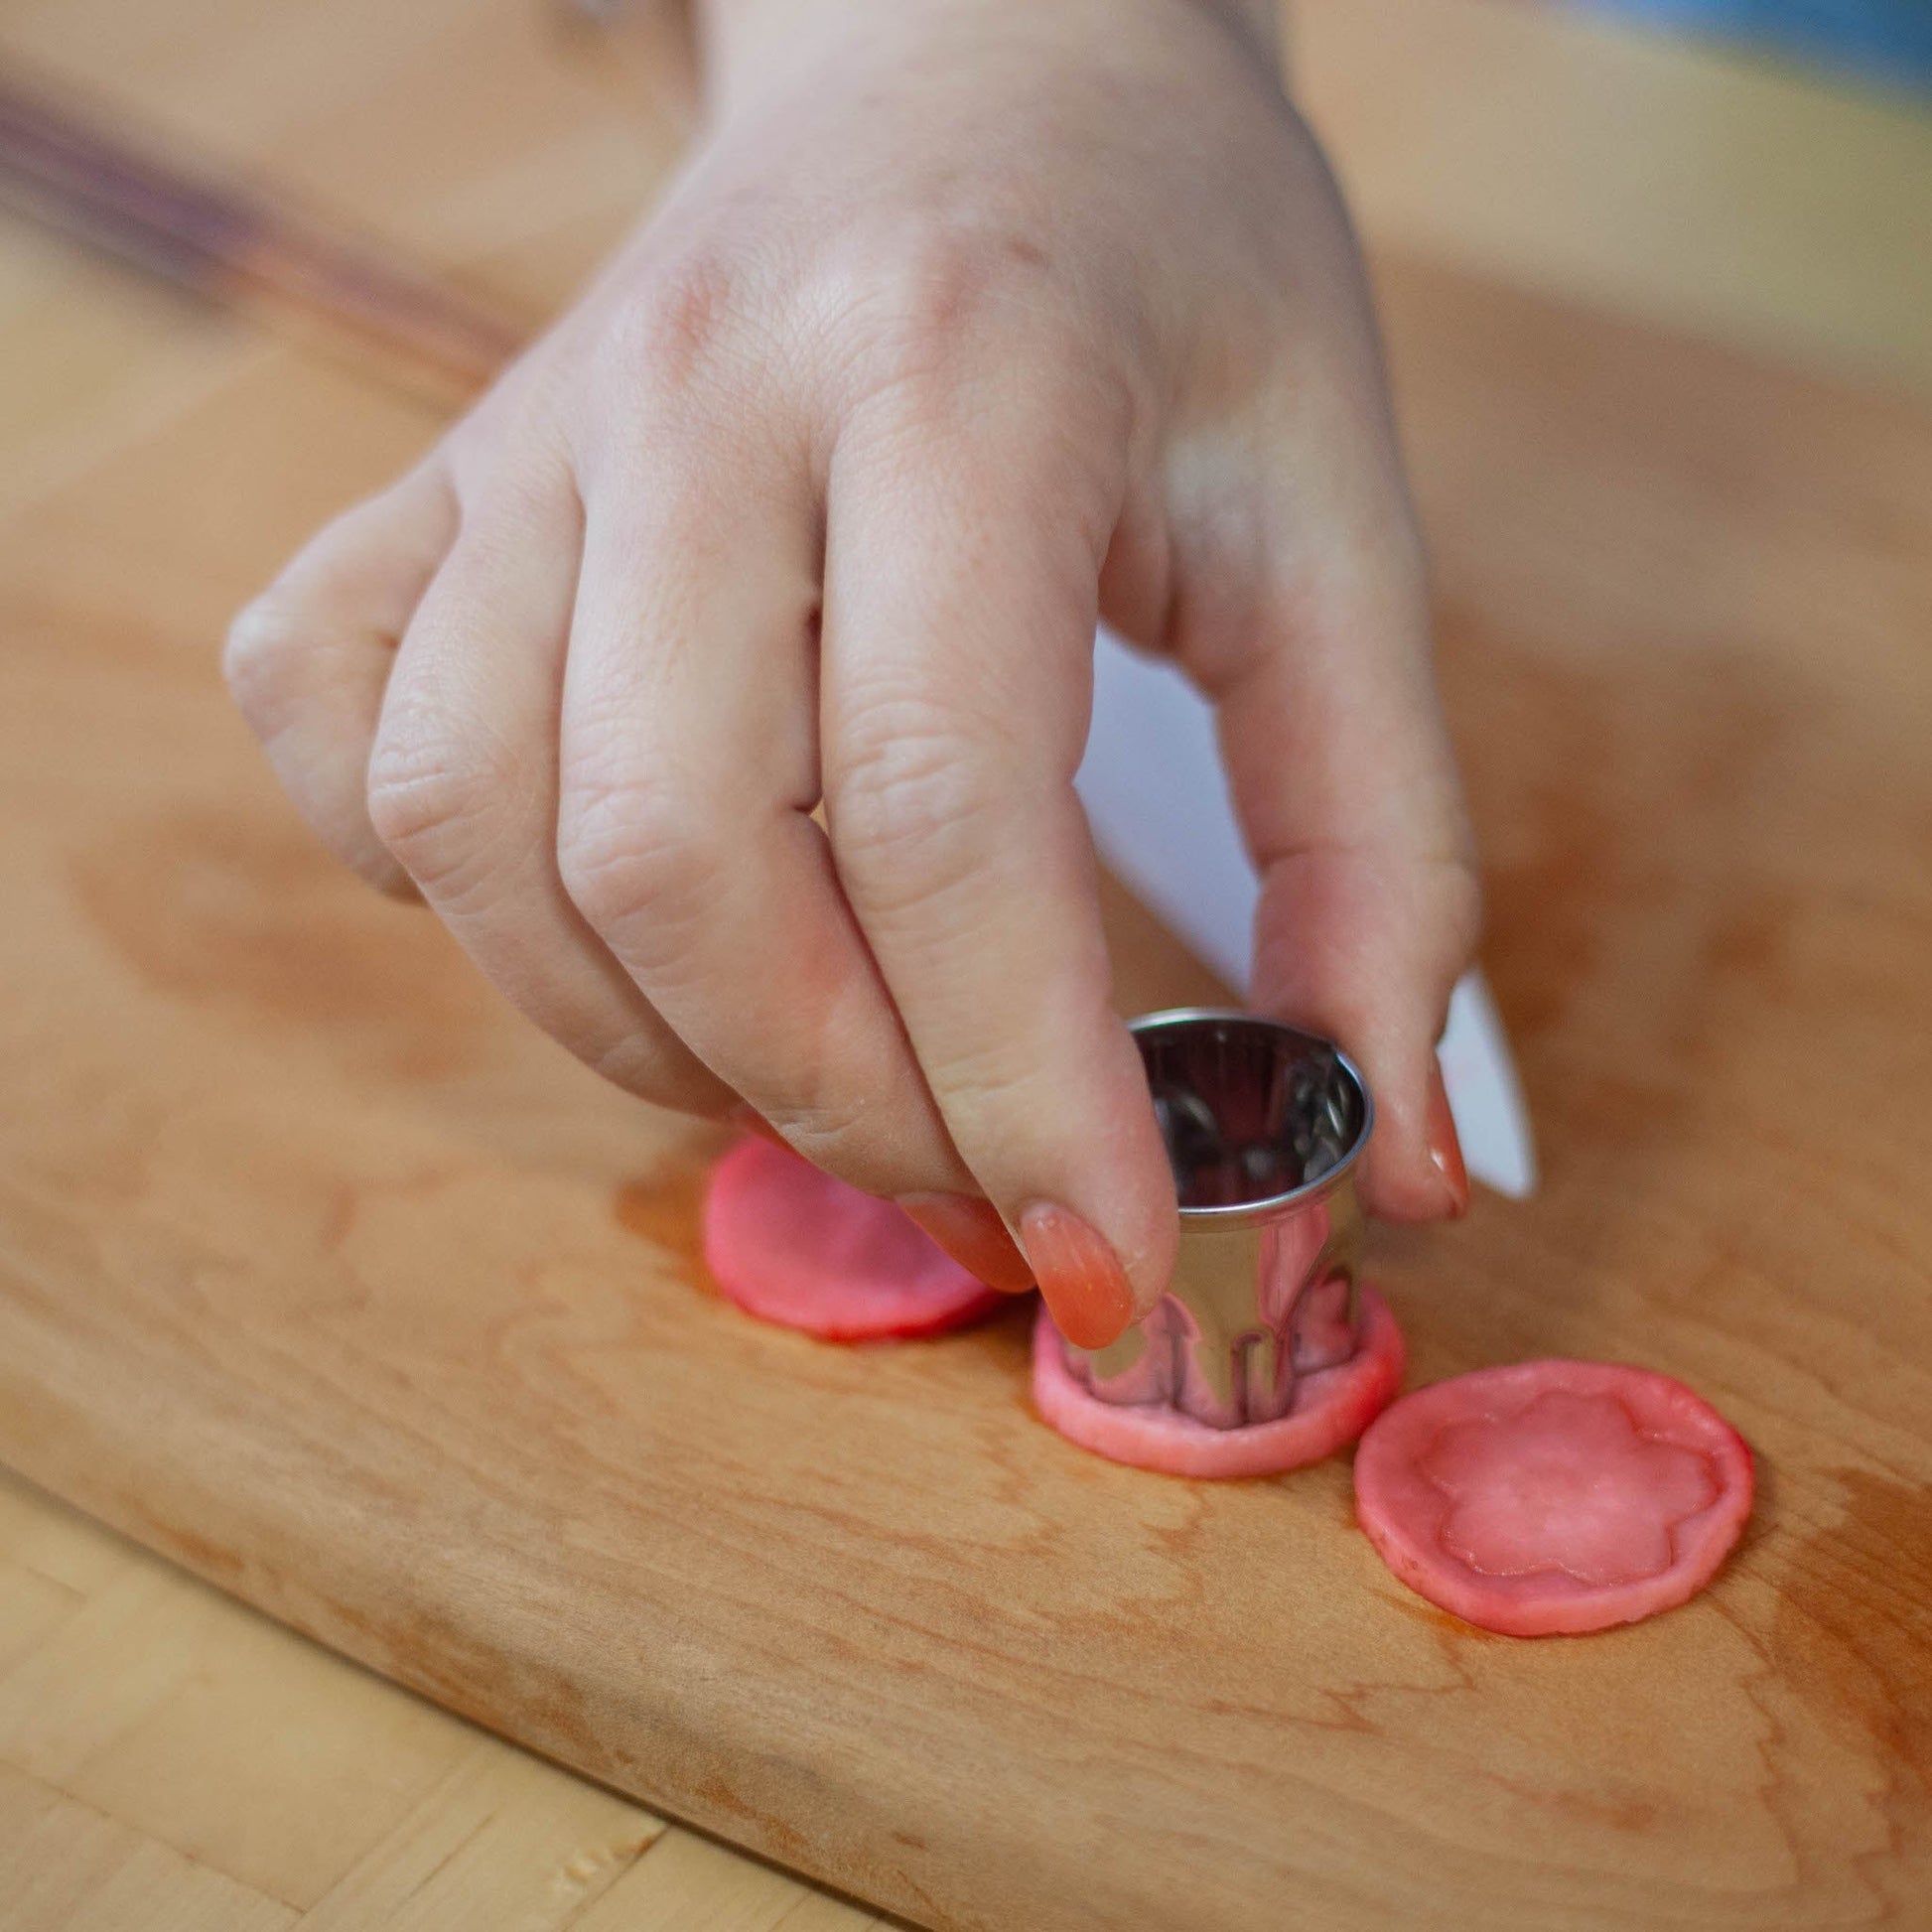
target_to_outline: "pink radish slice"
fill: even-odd
[[[1069,1441],[1109,1459],[1170,1474],[1199,1477],[1241,1477],[1276,1473],[1317,1461],[1356,1439],[1399,1390],[1405,1359],[1404,1343],[1392,1313],[1371,1290],[1362,1289],[1362,1345],[1346,1362],[1300,1376],[1291,1413],[1274,1421],[1230,1429],[1216,1429],[1167,1407],[1114,1405],[1097,1399],[1066,1367],[1059,1333],[1042,1308],[1034,1336],[1033,1393],[1038,1414]]]
[[[829,1339],[846,1341],[935,1334],[989,1313],[1004,1299],[947,1256],[899,1208],[829,1176],[798,1156],[758,1139],[747,1139],[725,1155],[712,1172],[703,1211],[703,1256],[722,1290],[738,1307],[762,1319]]]
[[[1740,1436],[1701,1398],[1672,1378],[1628,1366],[1551,1359],[1482,1370],[1432,1385],[1395,1403],[1365,1433],[1354,1465],[1359,1524],[1397,1577],[1431,1601],[1481,1627],[1515,1636],[1586,1632],[1643,1618],[1683,1602],[1708,1583],[1739,1536],[1753,1501],[1752,1457]]]

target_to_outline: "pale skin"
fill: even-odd
[[[1257,1007],[1338,1038],[1366,1068],[1380,1112],[1362,1182],[1370,1210],[1407,1221],[1459,1212],[1467,1197],[1433,1050],[1479,920],[1471,842],[1433,682],[1424,574],[1357,252],[1319,152],[1283,91],[1266,25],[1234,0],[719,0],[704,13],[707,130],[672,192],[587,292],[406,477],[321,531],[234,625],[230,684],[297,806],[338,856],[383,890],[420,896],[509,999],[571,1050],[641,1099],[711,1118],[755,1117],[834,1174],[909,1205],[939,1238],[1003,1287],[1036,1276],[1070,1335],[1102,1340],[1159,1297],[1175,1255],[1174,1197],[1135,1051],[1111,1006],[1088,834],[1070,783],[1087,732],[1095,620],[1175,660],[1214,701],[1238,813],[1264,883],[1252,994]]]

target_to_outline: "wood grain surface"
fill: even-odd
[[[711,1296],[689,1248],[704,1137],[621,1102],[503,1015],[432,925],[338,877],[284,810],[217,693],[210,648],[226,611],[316,517],[400,464],[434,425],[343,369],[257,344],[8,234],[0,331],[45,347],[51,316],[95,359],[95,445],[51,442],[23,410],[0,548],[0,1453],[28,1474],[323,1641],[618,1787],[930,1925],[977,1927],[1916,1927],[1932,1887],[1931,1253],[1932,945],[1932,423],[1907,407],[1392,252],[1378,262],[1408,436],[1437,558],[1449,692],[1491,865],[1491,971],[1522,1053],[1550,1177],[1536,1202],[1380,1246],[1380,1271],[1415,1342],[1417,1378],[1534,1352],[1604,1353],[1682,1373],[1731,1414],[1765,1458],[1764,1496],[1743,1550],[1705,1599],[1650,1626],[1582,1641],[1521,1645],[1454,1625],[1395,1587],[1349,1525],[1345,1466],[1210,1490],[1107,1467],[1058,1443],[1027,1413],[1020,1321],[927,1347],[835,1352],[750,1324]],[[1116,899],[1124,1003],[1197,992],[1199,970]],[[102,1778],[116,1804],[167,1804],[165,1738]]]
[[[880,1921],[785,1874],[691,1834],[463,1723],[283,1629],[0,1471],[0,1923],[15,1932],[862,1932]]]

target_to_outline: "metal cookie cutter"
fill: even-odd
[[[1297,1376],[1349,1359],[1358,1341],[1358,1272],[1364,1228],[1351,1173],[1372,1128],[1373,1104],[1360,1072],[1332,1043],[1274,1021],[1234,1012],[1190,1009],[1154,1013],[1129,1024],[1143,1058],[1179,1195],[1179,1256],[1169,1293],[1147,1318],[1098,1351],[1064,1345],[1068,1369],[1101,1400],[1124,1405],[1166,1404],[1213,1427],[1230,1428],[1279,1418],[1292,1407]]]

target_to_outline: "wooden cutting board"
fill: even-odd
[[[1060,1444],[1027,1410],[1023,1317],[927,1347],[835,1351],[753,1325],[716,1301],[691,1255],[696,1188],[713,1141],[610,1094],[502,1013],[431,923],[341,879],[294,825],[218,693],[210,647],[224,610],[320,512],[400,463],[432,425],[340,372],[281,353],[223,353],[82,489],[52,481],[0,533],[0,1457],[327,1643],[652,1803],[929,1925],[999,1929],[1916,1925],[1932,1886],[1932,426],[1925,414],[1395,257],[1380,263],[1405,419],[1439,570],[1447,683],[1491,868],[1490,971],[1521,1051],[1549,1177],[1538,1200],[1380,1245],[1378,1270],[1414,1341],[1415,1379],[1545,1351],[1640,1359],[1692,1380],[1743,1427],[1764,1459],[1763,1497],[1742,1551],[1704,1599],[1649,1626],[1583,1640],[1521,1645],[1454,1624],[1395,1586],[1349,1523],[1346,1466],[1211,1489],[1109,1468]],[[1199,969],[1117,898],[1122,1003],[1139,1008],[1203,991]]]
[[[16,520],[0,543],[8,647],[0,666],[0,1453],[32,1476],[347,1653],[621,1788],[927,1924],[994,1928],[1521,1925],[1870,1923],[1927,1895],[1932,1400],[1926,1155],[1932,1141],[1931,430],[1919,415],[1416,268],[1386,264],[1391,332],[1441,574],[1449,684],[1493,869],[1491,970],[1523,1054],[1549,1176],[1538,1200],[1382,1246],[1379,1270],[1414,1341],[1416,1378],[1546,1351],[1629,1357],[1684,1375],[1735,1418],[1764,1457],[1764,1497],[1741,1554],[1704,1600],[1649,1626],[1582,1641],[1518,1644],[1457,1626],[1396,1587],[1350,1524],[1346,1466],[1210,1489],[1104,1466],[1041,1429],[1025,1400],[1025,1315],[930,1346],[840,1351],[755,1325],[716,1300],[691,1254],[706,1135],[626,1106],[505,1016],[428,920],[364,895],[316,852],[278,800],[216,687],[207,621],[270,452],[307,451],[320,492],[408,427],[328,372],[270,357],[118,465],[113,480]],[[1188,996],[1199,979],[1142,928],[1122,958],[1127,1005]]]

